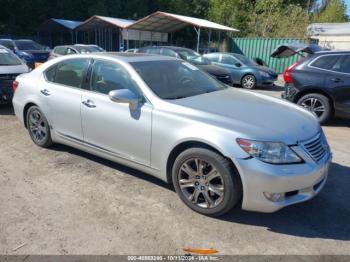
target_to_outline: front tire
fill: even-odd
[[[173,184],[178,195],[185,204],[193,210],[204,215],[216,217],[224,214],[228,212],[240,201],[242,194],[242,187],[240,178],[236,169],[232,166],[231,162],[219,154],[210,150],[202,148],[192,148],[184,151],[175,160],[172,171],[172,176]]]
[[[257,85],[256,77],[255,76],[251,74],[248,74],[244,76],[243,77],[241,81],[241,86],[246,89],[255,89]]]
[[[303,96],[298,100],[297,104],[303,107],[313,113],[318,119],[321,124],[323,124],[327,122],[327,121],[331,119],[333,110],[331,104],[329,100],[326,96],[319,94],[315,93],[311,93]]]
[[[50,128],[47,120],[45,116],[39,108],[38,106],[33,106],[28,109],[26,117],[26,121],[29,134],[33,142],[37,145],[41,147],[47,148],[53,144],[51,137]]]

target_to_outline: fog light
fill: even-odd
[[[269,193],[265,192],[263,193],[265,197],[269,200],[273,202],[280,202],[284,200],[284,193]]]

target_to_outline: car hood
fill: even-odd
[[[19,64],[21,65],[5,66],[0,66],[0,74],[18,74],[25,73],[29,72],[29,70],[28,66],[24,64]]]
[[[204,71],[205,71],[212,75],[225,75],[225,74],[229,75],[231,73],[225,69],[215,65],[211,64],[207,65],[196,65],[196,66]]]
[[[318,44],[313,44],[293,43],[286,43],[288,44],[284,44],[280,45],[272,52],[271,57],[278,58],[286,58],[302,52],[304,53],[311,54],[324,50],[324,49],[317,45]]]
[[[20,52],[24,52],[32,54],[47,54],[47,56],[50,52],[51,51],[43,50],[20,50]]]
[[[277,76],[277,73],[273,70],[265,66],[256,66],[256,69],[261,70],[259,71],[263,71],[271,75],[276,76]]]
[[[200,121],[236,132],[239,137],[264,141],[277,141],[292,145],[296,144],[300,141],[306,140],[316,135],[320,128],[318,121],[313,115],[302,108],[291,103],[264,95],[242,90],[231,88],[227,88],[229,89],[172,101],[170,102],[186,108],[183,112],[194,119]]]

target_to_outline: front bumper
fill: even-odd
[[[331,153],[327,153],[320,161],[316,162],[305,152],[301,148],[297,149],[293,147],[293,150],[297,152],[306,162],[301,164],[281,165],[274,165],[265,163],[255,158],[243,159],[238,159],[237,167],[241,175],[243,187],[243,196],[242,209],[252,211],[264,212],[269,213],[277,211],[282,208],[290,205],[306,201],[314,197],[321,191],[327,180],[328,171],[331,160]],[[284,196],[279,202],[273,202],[266,197],[263,193],[280,193]]]
[[[257,80],[257,86],[262,87],[266,87],[273,86],[275,82],[276,80],[277,82],[277,76],[272,76],[272,75],[268,77],[260,76]]]

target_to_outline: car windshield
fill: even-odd
[[[13,42],[9,40],[0,40],[0,45],[2,45],[11,50],[14,50],[15,49],[14,46]]]
[[[105,50],[98,46],[75,46],[75,49],[77,49],[79,53],[84,54],[88,53],[105,52]]]
[[[182,61],[165,60],[163,61],[134,62],[130,63],[144,81],[158,97],[169,100],[174,99],[179,99],[198,95],[222,90],[227,88],[226,86],[217,81],[213,78],[188,62]]]
[[[31,40],[15,40],[15,43],[18,49],[21,50],[44,50],[44,47],[41,45]]]
[[[196,65],[208,65],[212,63],[210,61],[199,54],[191,50],[187,50],[185,49],[183,50],[177,51],[180,57],[184,60],[188,61],[193,64]]]
[[[233,54],[233,56],[237,59],[243,64],[247,66],[257,66],[257,63],[256,63],[252,60],[245,56],[238,54]]]
[[[0,66],[8,66],[17,65],[21,65],[21,63],[20,59],[11,52],[3,48],[0,48]]]

